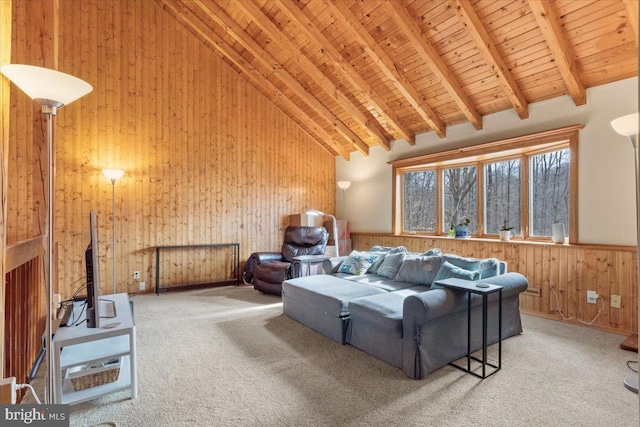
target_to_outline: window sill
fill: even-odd
[[[416,239],[430,239],[436,241],[454,241],[480,243],[521,245],[543,247],[572,248],[578,248],[587,249],[591,248],[601,250],[637,251],[636,246],[610,245],[587,243],[584,244],[580,243],[575,244],[571,243],[558,244],[554,243],[549,240],[524,240],[520,238],[513,238],[508,241],[502,241],[497,238],[482,237],[454,238],[453,237],[421,234],[411,234],[407,233],[401,234],[381,233],[351,232],[351,236],[373,236]]]

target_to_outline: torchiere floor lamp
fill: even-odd
[[[335,217],[333,215],[322,212],[318,210],[310,210],[306,211],[307,216],[308,215],[317,216],[326,216],[332,218],[333,224],[333,229],[334,239],[336,250],[336,257],[339,257],[339,247],[338,234],[337,221]]]
[[[124,170],[114,169],[103,169],[103,174],[108,178],[109,178],[112,184],[112,217],[113,239],[112,245],[113,259],[113,269],[112,273],[113,277],[113,294],[117,294],[116,285],[116,226],[115,203],[115,185],[118,179],[120,179],[124,174]]]
[[[0,67],[0,72],[4,75],[28,96],[42,106],[42,113],[47,117],[47,179],[48,183],[47,196],[47,216],[46,233],[47,237],[45,267],[45,282],[47,293],[47,316],[45,334],[45,346],[47,353],[47,391],[44,398],[47,403],[52,403],[53,387],[53,377],[51,371],[52,360],[51,343],[51,334],[53,290],[52,282],[54,275],[53,257],[54,239],[54,214],[53,210],[54,198],[55,150],[53,144],[53,119],[57,112],[57,109],[69,104],[92,91],[93,87],[84,81],[73,76],[50,69],[35,66],[18,64],[8,64]]]
[[[628,137],[634,150],[635,165],[636,207],[637,243],[638,278],[640,286],[640,156],[638,144],[639,144],[638,138],[640,113],[633,113],[616,119],[611,122],[611,125],[616,132],[620,134]],[[638,393],[638,388],[639,380],[638,376],[627,378],[624,382],[625,386],[633,392]],[[640,301],[639,308],[640,310]]]

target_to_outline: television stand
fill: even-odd
[[[128,296],[125,292],[124,293],[101,296],[101,300],[114,301],[117,316],[109,319],[100,319],[98,328],[88,328],[85,322],[77,326],[62,327],[57,330],[51,341],[53,352],[51,373],[53,384],[53,404],[74,404],[83,402],[123,390],[130,389],[131,399],[137,398],[136,347],[136,332]],[[90,365],[109,360],[115,358],[122,358],[122,365],[117,380],[105,384],[76,391],[69,378],[63,378],[62,373],[76,367]],[[77,319],[82,311],[83,302],[75,302],[74,307],[74,313]]]

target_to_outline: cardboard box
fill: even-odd
[[[339,240],[350,239],[349,225],[348,221],[342,220],[337,220],[337,225],[339,237]],[[323,226],[326,228],[329,233],[329,239],[332,240],[334,239],[333,232],[334,232],[333,227],[333,221],[329,220],[324,222]]]
[[[304,226],[319,227],[323,226],[322,221],[323,223],[323,217],[304,214],[294,214],[289,216],[289,226]]]

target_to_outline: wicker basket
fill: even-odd
[[[117,358],[103,361],[90,365],[76,367],[68,370],[67,374],[75,391],[78,391],[116,381],[118,378],[122,364],[122,358]]]

